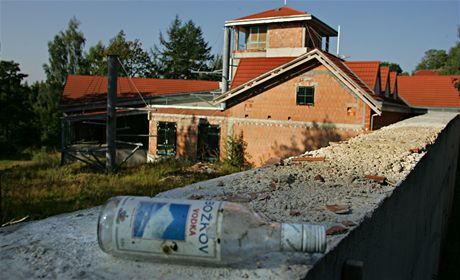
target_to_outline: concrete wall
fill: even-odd
[[[379,129],[385,126],[387,126],[391,124],[396,123],[403,120],[408,118],[414,115],[415,114],[406,113],[394,112],[384,111],[381,116],[375,116],[373,121],[373,125],[372,129],[375,130]]]
[[[433,145],[428,147],[428,151],[408,176],[378,208],[319,262],[315,266],[308,274],[307,279],[341,279],[344,263],[348,260],[358,260],[363,262],[363,279],[435,279],[438,272],[440,250],[442,237],[446,235],[446,227],[452,203],[460,140],[460,119],[458,115],[440,134]]]

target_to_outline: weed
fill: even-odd
[[[57,167],[60,163],[59,159],[59,155],[56,153],[48,153],[46,149],[46,147],[42,147],[39,151],[33,153],[32,158],[32,162],[37,166],[41,168],[48,168]]]
[[[223,164],[224,168],[231,170],[236,168],[239,171],[246,169],[250,165],[247,159],[248,156],[246,152],[247,143],[244,139],[242,131],[240,134],[235,137],[228,137],[228,145],[227,158]]]

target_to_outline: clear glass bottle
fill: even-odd
[[[323,253],[326,248],[326,234],[323,226],[304,224],[269,223],[260,218],[256,213],[241,204],[220,201],[206,200],[183,200],[143,197],[126,196],[112,197],[103,207],[100,213],[98,223],[98,240],[100,248],[105,252],[117,256],[180,263],[210,265],[225,265],[241,262],[271,251],[296,251],[312,253]]]

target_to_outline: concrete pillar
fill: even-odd
[[[116,166],[116,145],[115,141],[116,137],[116,113],[117,91],[117,55],[108,55],[108,83],[107,106],[107,113],[106,136],[107,145],[106,160],[106,168],[108,172],[114,171]]]
[[[224,35],[223,52],[223,56],[222,60],[223,65],[222,78],[222,92],[226,92],[228,89],[229,73],[229,69],[230,49],[230,28],[225,26],[224,31]]]

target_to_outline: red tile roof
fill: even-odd
[[[390,72],[390,94],[393,94],[395,90],[398,74],[397,72]]]
[[[455,79],[460,80],[460,76],[398,76],[398,93],[410,106],[417,107],[439,107],[444,108],[455,107],[460,108],[460,93],[454,86]]]
[[[350,61],[344,63],[362,80],[372,89],[375,90],[376,86],[377,78],[380,64],[379,61]]]
[[[417,70],[414,75],[417,76],[436,76],[440,75],[440,70]]]
[[[275,57],[271,58],[262,57],[258,58],[242,58],[239,63],[234,78],[232,82],[231,89],[233,89],[261,75],[296,58],[297,57]]]
[[[264,18],[290,16],[307,15],[307,13],[293,9],[289,7],[284,6],[279,8],[262,12],[243,17],[236,19],[237,20],[259,19]]]
[[[359,77],[358,73],[352,71],[348,65],[349,62],[347,62],[331,54],[318,49],[320,51],[326,56],[339,68],[350,78],[362,89],[371,96],[374,100],[387,102],[385,103],[389,104],[393,103],[391,104],[406,105],[402,101],[379,95],[374,92],[370,85],[363,83],[366,81],[361,77]],[[367,73],[362,69],[366,69],[370,67],[375,68],[376,64],[378,69],[380,64],[377,60],[377,62],[352,62],[352,64],[358,63],[363,65],[358,68],[358,65],[354,65],[355,70],[362,73]],[[374,74],[377,75],[378,71],[377,69]]]
[[[368,85],[369,84],[365,84],[366,81],[353,70],[348,64],[350,62],[347,62],[333,55],[323,51],[321,52],[325,55],[338,67],[350,78],[361,88],[369,94],[375,99],[380,100],[378,96],[374,94],[373,89],[374,88]],[[361,68],[357,67],[355,67],[355,69],[360,69],[361,71]],[[360,81],[362,80],[363,82]]]
[[[215,81],[187,80],[161,79],[139,78],[131,78],[132,83],[125,77],[118,77],[118,98],[129,97],[134,97],[138,96],[136,88],[146,97],[171,94],[194,92],[199,92],[215,90],[219,88],[219,83]],[[62,103],[79,103],[105,100],[107,93],[108,77],[69,75],[64,90]]]
[[[389,77],[390,70],[389,67],[380,67],[381,86],[380,88],[382,93],[386,91],[386,88]]]

